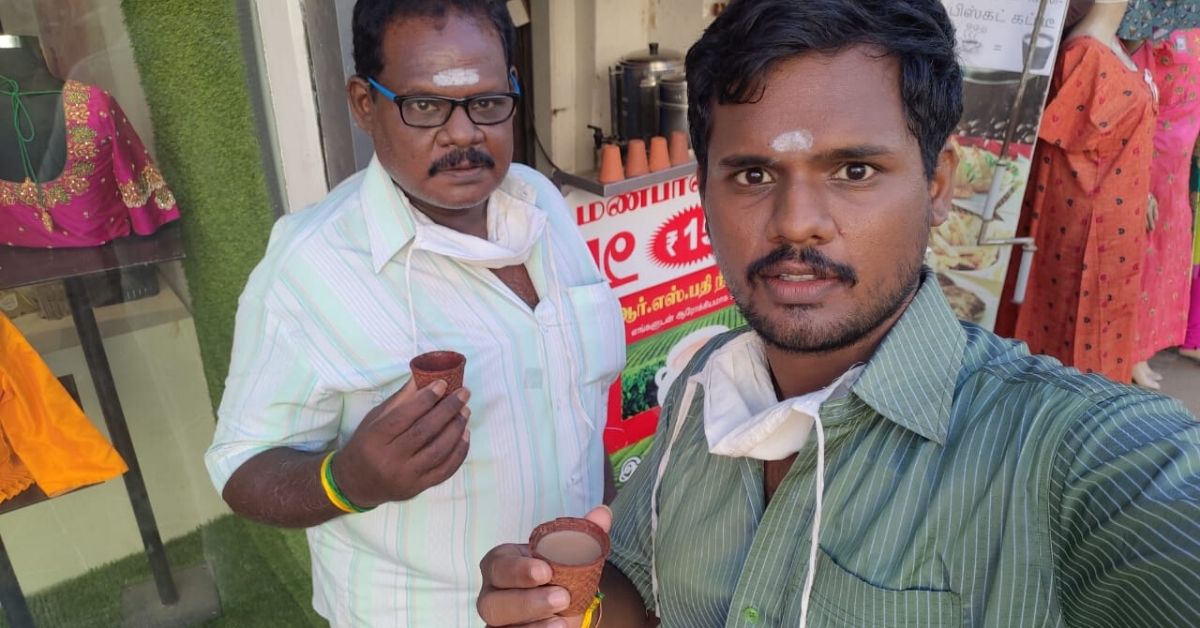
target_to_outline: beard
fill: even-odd
[[[748,294],[748,288],[761,279],[757,270],[779,261],[790,259],[802,261],[828,276],[834,277],[851,287],[857,284],[857,277],[852,268],[833,262],[816,248],[796,249],[784,246],[751,265],[746,277],[746,283],[736,287],[730,283],[729,289],[734,301],[752,329],[768,344],[789,353],[817,354],[828,353],[854,345],[880,327],[903,309],[920,285],[925,246],[923,243],[917,253],[898,263],[894,281],[880,289],[869,291],[867,295],[879,295],[843,319],[829,322],[818,322],[815,313],[821,306],[799,305],[785,306],[787,316],[783,319],[773,319],[755,308]]]

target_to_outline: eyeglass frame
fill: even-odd
[[[509,77],[513,92],[495,92],[480,94],[462,99],[456,99],[442,96],[417,94],[408,96],[399,96],[384,86],[372,77],[364,77],[368,84],[394,103],[398,108],[402,122],[406,125],[415,128],[438,128],[445,125],[453,115],[456,108],[461,107],[471,122],[478,126],[493,126],[502,124],[512,119],[516,112],[522,93],[514,72]],[[410,123],[405,119],[402,102],[409,99],[420,99],[435,100],[450,103],[450,108],[445,121],[436,125],[415,125]],[[494,122],[483,123],[476,121],[472,115],[468,106],[473,101],[483,98],[493,98],[499,96],[507,96],[513,99],[513,107],[508,116],[501,120]]]

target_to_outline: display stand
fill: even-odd
[[[169,565],[107,357],[103,341],[84,279],[90,275],[183,259],[184,250],[179,224],[173,223],[164,227],[152,236],[120,238],[103,247],[72,249],[35,249],[0,247],[0,290],[54,281],[63,281],[74,322],[112,444],[129,467],[123,477],[158,596],[149,595],[149,583],[134,585],[125,591],[125,624],[158,626],[194,624],[221,615],[215,584],[206,569],[189,569],[178,580]],[[11,626],[32,626],[32,620],[5,550],[0,541],[0,601]],[[35,487],[0,505],[1,513],[48,499]]]

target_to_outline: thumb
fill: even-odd
[[[607,506],[601,505],[591,510],[584,518],[600,526],[607,534],[610,530],[613,518],[613,513]]]

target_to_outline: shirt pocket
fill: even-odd
[[[819,554],[818,565],[810,607],[809,625],[813,628],[870,626],[878,628],[943,627],[964,625],[960,595],[951,591],[937,591],[920,589],[896,590],[877,587],[839,566],[822,550]]]
[[[567,296],[573,312],[574,321],[578,328],[577,341],[581,346],[581,377],[583,383],[599,382],[608,384],[615,380],[625,363],[625,330],[619,304],[607,282],[567,288]]]

